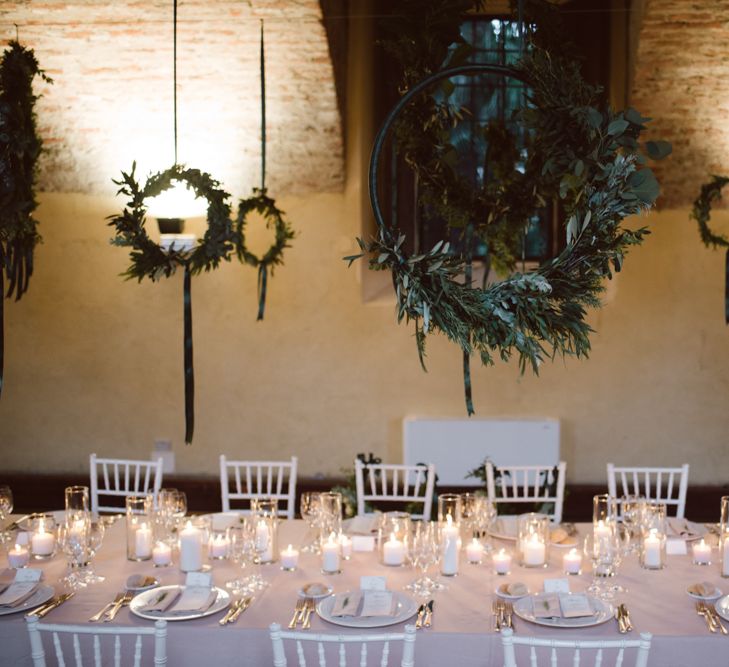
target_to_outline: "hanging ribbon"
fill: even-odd
[[[729,324],[729,250],[727,250],[725,262],[725,318],[726,324]]]
[[[261,112],[261,191],[265,193],[266,154],[266,108],[265,85],[265,60],[264,37],[264,23],[261,19],[260,32],[260,90]]]
[[[264,315],[266,294],[267,280],[267,265],[264,263],[259,265],[258,278],[258,283],[257,287],[258,291],[259,306],[258,311],[257,320],[264,320]]]
[[[467,409],[467,413],[469,417],[475,414],[472,397],[472,390],[470,364],[470,352],[463,350],[463,371],[465,400]],[[465,243],[465,257],[464,284],[470,286],[472,279],[472,257],[473,225],[468,223],[465,233],[464,241]]]
[[[184,314],[184,368],[185,390],[185,444],[192,444],[194,428],[194,379],[193,356],[192,314],[191,299],[191,274],[189,266],[186,264],[184,274],[184,292],[183,296]]]
[[[3,255],[2,249],[0,246],[0,397],[2,394],[4,375],[4,299],[4,279],[5,261]]]

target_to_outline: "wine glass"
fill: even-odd
[[[420,576],[405,587],[420,596],[428,597],[433,593],[435,581],[427,576],[428,569],[438,561],[439,548],[436,536],[437,526],[431,521],[421,521],[413,524],[411,539],[409,543],[409,555],[411,563],[415,568],[420,570]]]
[[[615,593],[625,590],[618,586],[607,586],[607,579],[616,575],[621,559],[622,546],[619,536],[612,530],[597,534],[593,531],[585,537],[583,548],[586,558],[591,562],[593,574],[592,584],[587,589],[589,593],[603,600],[609,601],[614,599]]]
[[[646,501],[645,497],[638,495],[626,495],[621,498],[622,521],[628,533],[629,538],[634,538],[632,546],[628,552],[636,552],[640,549],[637,538],[641,532],[646,505]]]
[[[302,546],[301,551],[307,553],[320,553],[320,546],[315,529],[319,521],[320,511],[320,494],[317,492],[302,492],[300,500],[300,512],[302,517],[306,523],[307,527],[306,543]]]
[[[105,523],[97,518],[93,518],[88,523],[85,559],[80,563],[78,571],[79,580],[83,585],[87,585],[104,582],[105,577],[95,573],[91,567],[91,562],[100,548],[105,534]]]
[[[69,573],[60,581],[73,591],[86,586],[80,570],[87,561],[89,520],[85,519],[75,519],[67,520],[59,526],[57,535],[58,543],[68,562]]]
[[[10,487],[6,485],[0,485],[0,524],[2,524],[5,520],[13,511],[13,496]],[[10,537],[10,532],[0,526],[0,543],[6,545]]]
[[[246,521],[244,521],[239,524],[235,525],[229,527],[226,532],[229,544],[228,557],[230,561],[242,568],[245,568],[248,554],[253,547],[252,542],[254,538]],[[249,577],[243,578],[239,576],[225,583],[226,588],[230,589],[236,594],[243,592],[248,590]]]

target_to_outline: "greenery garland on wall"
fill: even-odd
[[[721,175],[714,175],[711,181],[702,186],[699,197],[694,201],[692,212],[690,217],[697,222],[701,239],[705,246],[715,248],[722,247],[727,248],[725,259],[725,321],[729,325],[729,239],[722,235],[713,233],[708,224],[710,219],[713,202],[721,198],[721,191],[729,182],[729,178]]]
[[[31,87],[36,75],[48,83],[53,82],[39,66],[33,50],[23,47],[16,41],[11,41],[0,62],[0,396],[2,392],[4,379],[4,298],[19,300],[27,290],[33,270],[33,258],[35,247],[41,240],[33,213],[36,208],[35,185],[38,158],[42,150],[42,142],[37,133],[34,108],[37,98]],[[7,292],[4,287],[4,278],[8,281]]]
[[[451,66],[461,58],[458,48],[447,51],[446,68],[414,84],[409,83],[406,92],[388,116],[376,140],[370,167],[370,195],[379,231],[375,240],[357,239],[362,253],[344,258],[350,262],[368,255],[371,270],[391,270],[397,301],[397,320],[415,321],[415,339],[423,368],[427,334],[441,331],[464,351],[464,382],[468,414],[473,414],[467,359],[475,352],[485,366],[493,363],[495,355],[505,361],[518,354],[521,373],[529,366],[537,373],[542,360],[559,355],[588,356],[591,329],[585,320],[587,308],[599,306],[603,279],[620,270],[628,247],[641,243],[648,229],[622,229],[621,220],[650,208],[659,194],[658,185],[638,142],[648,120],[632,109],[616,113],[598,103],[599,89],[585,83],[573,61],[535,46],[514,68],[483,65]],[[444,239],[426,252],[410,255],[405,249],[405,237],[394,224],[385,222],[378,202],[377,177],[378,159],[388,130],[395,125],[396,145],[416,172],[429,206],[447,221],[449,228],[482,237],[490,249],[490,261],[503,270],[513,271],[515,263],[514,242],[522,233],[529,214],[558,196],[565,212],[566,249],[531,273],[515,272],[500,282],[479,289],[470,283],[470,257],[455,253]],[[449,77],[487,71],[524,81],[530,89],[529,105],[520,110],[519,119],[527,134],[528,158],[521,169],[515,139],[504,126],[496,129],[502,138],[500,156],[491,162],[494,179],[481,190],[464,192],[464,182],[456,174],[454,150],[447,140],[446,128],[464,113],[449,102]],[[659,159],[671,153],[668,142],[647,142],[643,148],[648,157]],[[438,83],[440,99],[428,92]]]

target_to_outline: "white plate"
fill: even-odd
[[[33,594],[22,603],[15,607],[9,608],[0,608],[0,615],[4,615],[11,614],[35,608],[46,602],[52,598],[54,594],[54,590],[51,586],[45,585],[41,585]]]
[[[517,516],[503,516],[497,518],[493,523],[489,533],[493,538],[511,541],[516,541],[517,537]],[[563,548],[574,548],[578,546],[579,542],[576,536],[571,536],[567,541],[560,543],[550,542],[550,547]],[[550,526],[550,531],[559,527],[558,525]]]
[[[520,599],[514,603],[513,608],[515,614],[524,620],[543,626],[558,628],[578,628],[595,626],[607,622],[613,618],[615,611],[612,605],[597,598],[588,595],[588,600],[595,614],[589,617],[565,618],[538,618],[534,616],[533,609],[533,604],[531,596],[525,597]]]
[[[722,597],[713,604],[718,614],[725,620],[729,621],[729,595],[725,595]]]
[[[522,595],[511,595],[499,589],[505,584],[502,584],[495,589],[495,594],[500,597],[507,600],[517,600],[530,595],[530,592],[528,591]]]
[[[344,592],[324,598],[317,605],[316,610],[318,615],[324,620],[333,624],[347,627],[360,628],[371,628],[384,627],[404,622],[416,614],[419,604],[413,599],[401,592],[393,591],[396,601],[396,613],[392,616],[356,617],[337,617],[330,615],[338,595],[347,595],[351,592]]]
[[[178,621],[195,619],[211,615],[219,612],[227,608],[230,603],[230,594],[221,588],[216,587],[217,597],[215,602],[206,610],[185,615],[167,614],[166,612],[160,613],[154,613],[142,611],[142,608],[152,601],[161,591],[179,589],[184,589],[184,586],[174,585],[160,587],[142,592],[133,598],[129,606],[131,612],[138,616],[146,619],[155,620]]]
[[[298,591],[299,596],[315,599],[321,599],[331,595],[333,591],[332,587],[320,582],[310,582],[303,585]]]
[[[698,523],[674,517],[667,518],[667,524],[666,537],[673,538],[683,539],[688,542],[701,539],[707,535],[709,531],[706,527]]]
[[[688,590],[686,591],[689,596],[695,599],[700,600],[714,600],[722,596],[722,590],[716,587],[711,595],[704,596],[693,593]]]

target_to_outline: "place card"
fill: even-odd
[[[584,594],[564,594],[559,596],[559,602],[562,616],[565,618],[574,618],[594,615],[594,611],[591,606],[588,597]]]
[[[388,591],[365,591],[364,598],[361,611],[359,615],[363,617],[384,616],[391,616],[394,612],[394,600],[392,592]]]
[[[213,584],[212,579],[212,572],[196,572],[187,572],[185,586],[191,588],[204,588],[211,589]]]
[[[370,552],[374,551],[375,547],[375,538],[372,536],[352,535],[352,547],[353,551],[358,552]]]
[[[17,583],[24,583],[28,582],[37,583],[42,579],[43,571],[39,569],[27,568],[17,569],[14,581]]]
[[[362,576],[360,579],[360,589],[363,591],[367,590],[378,591],[385,591],[387,588],[386,581],[386,577],[378,576]]]
[[[556,578],[554,579],[545,579],[543,586],[545,593],[570,593],[569,580],[565,578]]]
[[[667,538],[666,543],[666,555],[685,555],[688,553],[687,548],[687,544],[685,540],[680,538]]]

